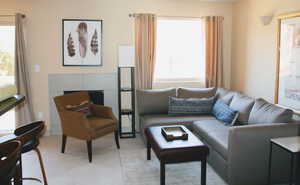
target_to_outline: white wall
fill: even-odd
[[[16,12],[20,12],[26,14],[27,47],[28,60],[30,67],[30,77],[32,86],[34,109],[36,114],[41,111],[44,115],[44,119],[49,123],[49,117],[48,80],[48,74],[69,73],[107,73],[116,72],[117,68],[117,61],[118,45],[125,44],[133,45],[133,19],[128,17],[128,13],[155,13],[159,15],[180,16],[190,16],[219,15],[225,17],[224,28],[224,48],[226,78],[226,83],[230,85],[231,41],[232,15],[232,4],[228,3],[206,3],[195,0],[0,0],[0,14],[10,14]],[[62,56],[61,23],[63,18],[103,19],[103,67],[62,67]],[[42,70],[38,73],[34,72],[34,64],[39,64]]]
[[[241,91],[253,97],[262,97],[272,102],[274,99],[275,79],[276,63],[276,37],[277,21],[275,18],[270,25],[264,26],[260,20],[260,16],[274,14],[275,16],[282,13],[299,10],[300,8],[300,0],[242,0],[234,4],[233,23],[233,31],[232,42],[233,46],[232,51],[232,72],[231,76],[232,82],[231,84],[233,89]]]

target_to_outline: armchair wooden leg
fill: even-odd
[[[119,138],[118,131],[115,131],[114,133],[115,137],[115,141],[118,149],[120,149],[119,140]]]
[[[67,139],[67,136],[66,135],[62,135],[62,145],[61,152],[64,153],[65,151],[65,147]]]
[[[89,161],[91,164],[92,160],[92,141],[87,141],[87,145],[88,153]]]

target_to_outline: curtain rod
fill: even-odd
[[[207,16],[194,17],[192,16],[175,16],[161,15],[157,15],[157,17],[165,17],[169,18],[167,17],[172,18],[190,18],[201,19],[207,17]],[[129,17],[133,17],[133,18],[137,16],[139,14],[134,13],[133,14],[129,14]],[[223,19],[224,21],[224,17],[222,17]]]
[[[11,15],[13,14],[9,15],[0,15],[0,17],[15,17],[15,15]],[[22,18],[25,18],[27,16],[24,14],[22,14]]]
[[[178,18],[204,18],[204,16],[200,17],[196,17],[182,16],[173,16],[161,15],[157,15],[157,17],[163,17]],[[139,15],[140,14],[134,13],[133,14],[129,14],[129,17],[135,17]]]

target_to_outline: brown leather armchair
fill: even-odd
[[[61,152],[64,153],[66,141],[68,136],[87,141],[88,154],[90,163],[92,160],[92,140],[93,140],[108,134],[114,132],[115,136],[115,141],[118,149],[120,148],[119,145],[118,132],[117,125],[118,121],[114,115],[111,107],[103,106],[101,105],[89,104],[89,109],[92,116],[88,116],[82,112],[72,111],[69,110],[65,107],[72,105],[78,105],[86,101],[90,102],[90,98],[88,92],[76,92],[74,93],[66,94],[62,96],[58,96],[53,99],[55,103],[60,117],[62,130],[63,134],[62,141],[62,148]]]

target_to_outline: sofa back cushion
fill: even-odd
[[[229,106],[233,109],[238,111],[239,113],[239,115],[237,121],[242,124],[247,124],[249,119],[250,112],[255,102],[255,100],[254,99],[244,95],[240,93],[236,93],[233,98]]]
[[[234,91],[231,91],[227,89],[223,88],[218,88],[217,92],[216,93],[216,99],[220,99],[221,100],[228,105],[230,104],[233,98],[233,96],[238,92]]]
[[[214,104],[214,97],[206,98],[183,98],[169,97],[169,107],[168,114],[171,115],[194,115],[207,114],[211,114],[212,108]]]
[[[287,123],[291,122],[293,114],[293,111],[289,109],[282,108],[273,104],[269,103],[263,99],[261,98],[256,100],[255,99],[255,103],[250,113],[249,122],[249,124],[271,123]]]
[[[177,97],[180,98],[207,98],[215,96],[216,90],[218,89],[214,88],[178,88],[177,93]]]
[[[138,112],[140,115],[149,114],[167,114],[168,112],[168,105],[169,97],[172,96],[176,96],[176,90],[175,88],[171,88],[169,89],[149,90],[137,90],[137,108]]]

